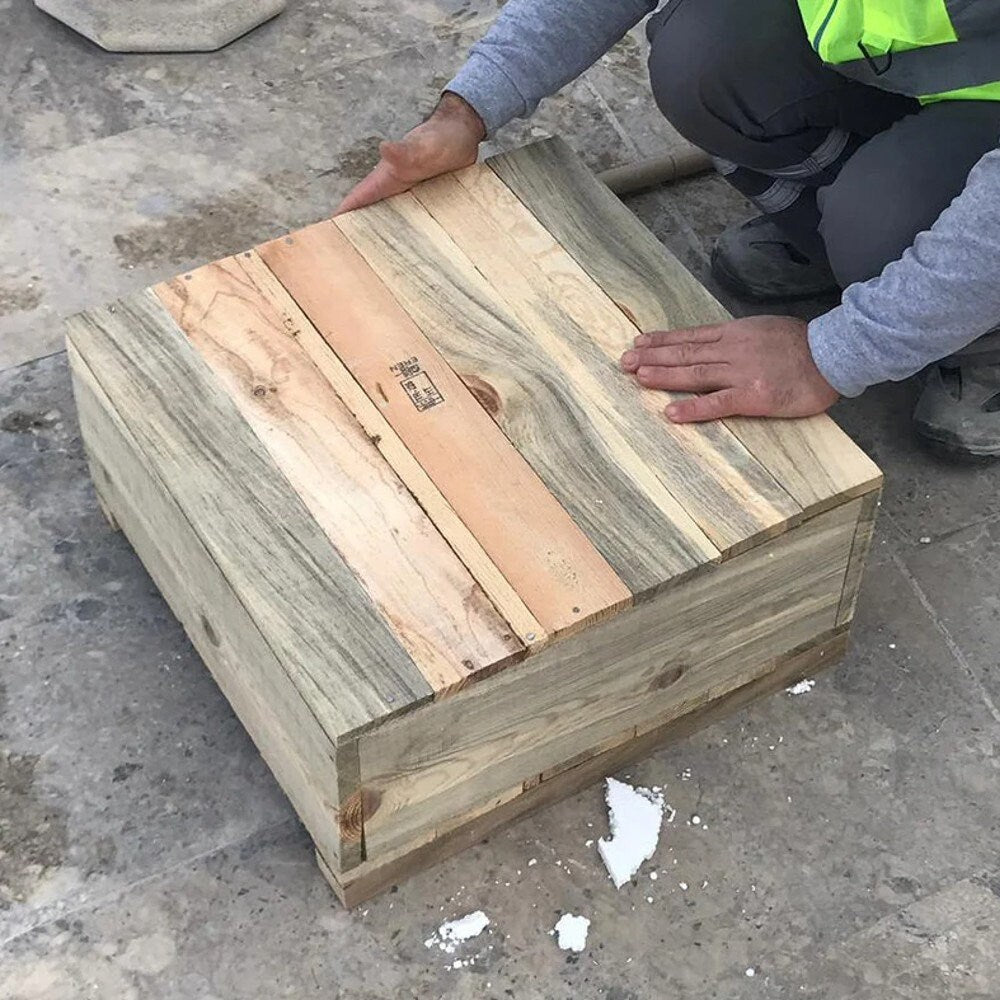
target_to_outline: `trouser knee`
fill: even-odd
[[[738,129],[729,123],[727,94],[734,94],[737,87],[746,88],[747,81],[736,80],[732,47],[724,35],[718,36],[711,2],[701,4],[676,0],[650,22],[649,78],[653,96],[659,110],[684,138],[714,155],[731,158],[738,154],[742,137]]]

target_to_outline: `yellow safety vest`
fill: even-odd
[[[797,0],[809,41],[822,60],[848,76],[880,88],[917,97],[924,102],[947,100],[1000,100],[1000,0]]]

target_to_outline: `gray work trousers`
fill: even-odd
[[[850,80],[824,65],[810,46],[794,0],[671,0],[648,22],[650,79],[657,106],[682,135],[711,154],[726,179],[775,220],[798,250],[814,261],[826,256],[841,287],[873,277],[911,245],[918,232],[928,229],[963,187],[970,169],[1000,141],[1000,101],[948,101],[921,106],[916,100]]]

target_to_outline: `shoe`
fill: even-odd
[[[716,243],[711,260],[712,273],[723,286],[742,298],[757,301],[790,300],[815,297],[838,290],[838,285],[826,261],[813,263],[800,252],[767,216],[763,215],[726,229]]]
[[[926,384],[913,413],[914,430],[935,451],[957,458],[982,458],[1000,456],[1000,362],[984,363],[973,355],[954,356],[936,364],[928,370]]]

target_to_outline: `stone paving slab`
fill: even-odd
[[[996,467],[948,465],[918,449],[908,425],[917,385],[885,386],[837,406],[835,416],[886,470],[887,486],[851,655],[807,696],[773,698],[621,774],[621,778],[664,788],[677,817],[665,828],[655,870],[616,893],[589,841],[607,832],[599,786],[545,810],[351,914],[340,909],[316,870],[309,845],[282,795],[122,536],[109,530],[97,508],[80,451],[65,360],[61,348],[61,316],[321,217],[374,162],[378,141],[417,122],[497,8],[494,0],[410,0],[392,9],[370,0],[340,10],[318,0],[292,0],[284,16],[213,56],[109,56],[37,12],[29,0],[0,0],[0,17],[19,45],[0,47],[0,80],[12,109],[0,126],[0,641],[0,997],[27,1000],[89,996],[137,998],[409,997],[645,1000],[659,996],[839,1000],[982,1000],[996,995],[996,829],[1000,826],[998,684]],[[636,30],[569,91],[494,139],[502,147],[558,130],[598,169],[662,151],[678,140],[645,95],[642,31]],[[704,176],[629,201],[633,210],[704,280],[713,237],[751,209],[717,177]],[[453,957],[423,947],[437,923],[481,907],[491,915],[493,934]],[[559,952],[546,932],[564,910],[593,918],[589,949],[578,957]],[[820,301],[795,307],[804,316],[825,307]],[[748,308],[718,291],[736,314]]]
[[[306,996],[381,997],[713,997],[798,996],[822,983],[836,954],[878,954],[862,935],[922,900],[950,900],[947,889],[994,870],[1000,726],[920,597],[946,569],[900,563],[907,544],[888,519],[879,527],[851,655],[806,696],[780,695],[624,771],[625,780],[662,787],[677,817],[666,827],[654,870],[617,893],[608,881],[592,841],[608,832],[599,786],[544,811],[350,914],[340,909],[315,867],[310,847],[279,790],[121,535],[110,531],[96,506],[77,438],[65,358],[58,355],[0,374],[0,564],[16,568],[0,589],[2,791],[8,851],[0,863],[0,996],[19,1000],[80,995],[93,982],[108,996],[169,998]],[[453,957],[423,947],[438,923],[480,907],[494,920],[493,934]],[[589,951],[567,959],[546,934],[563,910],[593,919]],[[899,965],[898,978],[927,964],[929,953],[920,950]],[[949,998],[977,997],[956,977]],[[986,940],[961,946],[987,955]],[[472,957],[476,964],[453,970],[451,962]]]
[[[336,7],[310,0],[292,3],[283,16],[218,54],[116,57],[68,37],[63,27],[37,13],[29,0],[4,0],[23,44],[0,51],[0,86],[8,91],[11,113],[0,120],[0,190],[11,193],[0,206],[0,370],[62,349],[61,318],[323,217],[376,162],[379,140],[401,135],[430,112],[438,94],[497,11],[493,2],[410,1],[389,13],[381,1]],[[594,170],[662,152],[682,141],[645,96],[644,42],[636,31],[582,78],[543,106],[532,122],[515,123],[494,137],[487,151],[515,146],[556,130],[575,146]]]

